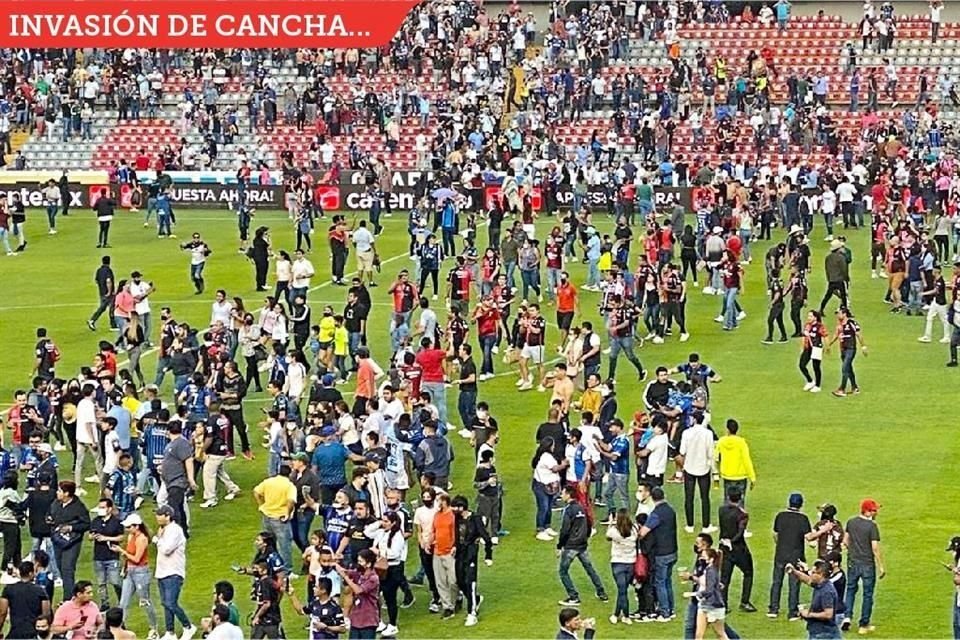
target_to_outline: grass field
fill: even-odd
[[[815,505],[828,501],[838,505],[842,521],[854,514],[860,499],[869,495],[883,504],[879,520],[889,575],[878,584],[874,619],[877,637],[947,637],[950,633],[952,587],[948,574],[938,565],[949,537],[958,532],[955,517],[956,482],[951,478],[960,445],[955,435],[948,391],[957,372],[943,368],[947,355],[945,345],[917,343],[923,321],[887,314],[883,281],[869,279],[868,235],[862,231],[850,235],[854,254],[852,306],[862,326],[870,355],[856,360],[862,395],[839,400],[828,394],[840,377],[836,350],[825,363],[823,394],[805,394],[797,367],[798,344],[762,346],[766,314],[762,259],[749,266],[743,305],[748,314],[739,331],[727,333],[714,321],[721,299],[693,293],[688,304],[690,342],[647,346],[637,352],[646,368],[680,363],[695,350],[725,378],[712,392],[712,412],[718,429],[728,417],[737,417],[751,446],[760,479],[748,499],[756,574],[753,601],[761,613],[731,615],[729,622],[745,637],[806,637],[802,624],[765,619],[772,559],[771,521],[793,490],[805,493],[807,514],[816,518]],[[481,568],[480,589],[486,597],[477,628],[463,629],[461,617],[443,623],[427,613],[428,593],[420,589],[415,607],[400,612],[402,637],[476,638],[553,637],[556,631],[556,601],[563,596],[552,544],[535,541],[529,464],[535,429],[546,413],[548,395],[516,392],[510,374],[482,384],[480,392],[502,427],[497,464],[506,489],[504,527],[511,531],[496,550],[494,566]],[[5,352],[0,400],[8,404],[16,387],[28,387],[35,327],[45,325],[62,350],[61,376],[90,361],[98,336],[107,336],[104,318],[96,335],[84,326],[97,301],[93,274],[99,262],[94,217],[83,211],[62,219],[58,236],[46,236],[40,211],[32,213],[28,252],[14,258],[0,257],[0,340]],[[228,566],[251,559],[259,520],[249,489],[264,476],[265,455],[252,462],[234,461],[229,470],[246,492],[241,499],[204,512],[195,507],[183,604],[195,620],[208,611],[214,581],[233,577],[242,613],[251,612],[246,579],[233,576]],[[170,304],[176,317],[201,327],[208,321],[212,296],[195,296],[188,275],[189,258],[173,240],[158,240],[137,214],[125,214],[113,224],[111,253],[118,278],[137,268],[158,285],[152,308]],[[209,292],[222,287],[256,309],[262,297],[253,290],[253,268],[237,251],[236,225],[230,211],[178,211],[180,239],[199,230],[214,250],[205,273]],[[605,621],[613,607],[591,599],[587,578],[576,566],[571,573],[584,595],[584,614],[598,618],[599,637],[679,637],[680,623],[613,628]],[[384,265],[382,284],[407,265],[405,219],[388,219],[379,243]],[[620,363],[620,416],[628,416],[642,404],[632,366]],[[388,306],[375,304],[369,332],[375,357],[386,358]],[[293,230],[283,213],[261,213],[255,222],[272,227],[275,247],[293,249]],[[826,245],[820,228],[815,231],[811,298],[818,301],[825,287],[821,267]],[[594,560],[611,593],[616,593],[609,570],[607,545],[601,534],[591,541]],[[328,281],[329,268],[324,235],[319,230],[312,259],[318,272],[315,284]],[[321,302],[342,305],[343,290],[321,284],[309,297],[316,313]],[[472,474],[467,455],[458,455],[453,478],[456,487],[468,487]],[[584,318],[596,318],[596,293],[581,296]],[[690,564],[693,536],[681,535],[681,565]],[[306,633],[287,608],[287,635],[300,638]],[[682,508],[682,489],[668,485],[668,500]],[[130,622],[138,632],[145,633],[145,616],[135,610]],[[77,577],[91,576],[88,544]],[[583,281],[583,266],[571,265],[575,283]],[[144,358],[146,376],[153,375],[155,357]],[[458,454],[466,454],[465,442],[453,435]],[[374,290],[375,301],[386,302],[385,288]],[[754,244],[754,254],[762,256],[767,244]],[[732,594],[739,594],[739,574],[735,574]],[[408,573],[413,574],[416,554],[412,551]],[[552,350],[558,336],[554,330],[548,341]]]

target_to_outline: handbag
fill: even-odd
[[[642,583],[646,581],[649,575],[649,562],[646,556],[642,553],[638,552],[634,562],[634,578],[638,583]]]
[[[263,344],[256,344],[253,349],[255,358],[257,362],[265,362],[268,358],[268,354],[266,349]]]
[[[55,529],[51,535],[51,541],[55,548],[60,549],[61,551],[69,549],[81,542],[83,538],[82,534],[62,533],[59,529]]]
[[[386,575],[388,570],[389,564],[387,558],[383,556],[378,556],[375,561],[374,568],[380,578],[383,579]]]
[[[553,482],[543,484],[544,490],[547,495],[551,496],[555,496],[559,494],[561,489],[561,485],[559,481],[551,481]]]

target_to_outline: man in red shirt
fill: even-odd
[[[419,294],[417,288],[413,283],[409,282],[409,274],[408,270],[404,269],[399,272],[397,280],[391,285],[387,292],[393,295],[393,307],[394,313],[402,315],[404,320],[403,323],[409,325],[410,317],[413,311],[414,307],[419,301]]]
[[[556,288],[557,306],[556,317],[561,336],[558,350],[562,352],[571,326],[578,309],[578,293],[576,287],[570,282],[568,273],[564,271],[560,275],[559,282]]]
[[[483,381],[494,377],[492,350],[496,344],[498,330],[501,319],[501,313],[491,296],[485,296],[479,305],[474,310],[471,320],[477,324],[478,339],[483,353],[479,380]]]
[[[150,158],[146,153],[144,149],[140,149],[135,161],[134,165],[136,170],[138,174],[146,173],[150,167]]]
[[[440,422],[446,423],[447,413],[445,387],[445,372],[444,365],[447,354],[436,346],[430,337],[424,337],[421,341],[421,350],[416,354],[415,362],[421,366],[422,372],[420,385],[421,391],[429,393],[432,404],[436,406]]]

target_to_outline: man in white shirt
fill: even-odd
[[[375,250],[374,237],[367,228],[367,220],[360,220],[359,226],[352,234],[353,243],[356,249],[356,255],[358,276],[362,283],[366,274],[370,287],[377,285],[374,281],[374,263],[376,254]]]
[[[128,285],[129,290],[136,302],[134,309],[137,313],[144,331],[145,347],[150,347],[151,319],[151,309],[148,296],[155,291],[153,283],[142,281],[142,274],[138,271],[131,272],[131,281]]]
[[[941,14],[943,7],[941,0],[932,0],[929,5],[929,12],[931,27],[931,42],[936,43],[937,42],[941,18]]]
[[[306,300],[310,286],[311,278],[316,274],[313,265],[305,256],[303,251],[299,249],[295,253],[295,258],[292,264],[291,271],[292,279],[291,284],[290,301],[299,296]]]
[[[434,534],[433,523],[437,508],[435,502],[437,493],[435,488],[429,487],[422,490],[421,499],[421,505],[415,510],[412,521],[417,533],[420,563],[422,573],[418,573],[411,581],[416,584],[423,584],[423,578],[425,575],[432,597],[428,610],[432,613],[439,613],[441,609],[433,568],[433,552]]]
[[[658,419],[653,426],[654,436],[638,454],[640,458],[646,458],[646,468],[641,477],[641,481],[648,483],[652,486],[662,486],[667,466],[669,447],[669,439],[665,432],[666,425]]]
[[[206,636],[207,640],[244,640],[244,633],[239,627],[229,622],[229,610],[227,606],[222,604],[214,607],[209,623],[211,628]]]
[[[96,406],[93,399],[96,385],[91,382],[82,386],[82,399],[77,403],[76,412],[76,424],[77,454],[74,471],[74,479],[77,489],[77,496],[86,495],[81,483],[84,458],[91,455],[94,460],[98,479],[102,476],[103,468],[98,449],[99,438],[98,433],[98,422],[96,414]]]
[[[694,425],[683,432],[679,451],[684,478],[684,502],[686,522],[685,529],[687,533],[694,533],[694,492],[699,487],[701,501],[703,533],[711,533],[716,531],[716,527],[710,525],[711,508],[709,495],[711,476],[715,469],[714,452],[714,433],[706,426],[706,419],[701,412],[694,412]]]
[[[155,512],[158,529],[153,541],[157,549],[157,554],[155,574],[159,587],[161,600],[166,614],[166,636],[174,636],[174,619],[179,620],[182,626],[181,640],[190,640],[198,630],[190,621],[186,613],[178,603],[186,572],[186,539],[183,529],[174,520],[174,509],[168,505],[161,505]]]
[[[829,188],[826,187],[820,197],[820,208],[823,215],[827,233],[825,240],[829,241],[833,240],[833,223],[837,202],[837,194]]]
[[[840,183],[837,187],[837,197],[839,204],[844,227],[846,228],[852,224],[856,224],[854,217],[854,201],[857,192],[856,188],[850,180],[849,176],[845,175]]]

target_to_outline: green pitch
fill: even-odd
[[[879,519],[888,576],[878,583],[874,619],[877,637],[949,637],[953,591],[949,575],[940,566],[948,539],[960,531],[955,515],[956,481],[951,475],[959,449],[949,388],[958,372],[944,368],[948,353],[935,326],[933,344],[921,344],[922,319],[891,315],[882,301],[886,281],[869,279],[868,231],[852,232],[852,304],[870,351],[855,360],[862,395],[837,400],[828,393],[839,380],[839,359],[836,350],[824,362],[824,392],[818,395],[801,392],[803,381],[797,369],[799,343],[762,345],[767,310],[762,259],[767,243],[756,244],[741,302],[748,316],[736,332],[723,332],[714,320],[721,300],[692,290],[687,309],[690,342],[647,346],[637,352],[647,369],[680,363],[694,350],[725,378],[712,391],[713,422],[720,431],[727,417],[736,417],[752,449],[759,476],[756,489],[748,495],[756,576],[752,600],[761,612],[749,615],[734,611],[727,620],[745,637],[806,637],[801,623],[765,619],[772,562],[772,520],[793,490],[804,492],[806,513],[816,519],[815,505],[833,501],[845,522],[866,495],[883,504]],[[504,525],[511,533],[496,550],[494,566],[480,568],[480,591],[485,597],[478,627],[464,629],[462,615],[445,622],[427,613],[428,591],[416,588],[417,604],[400,613],[402,637],[554,637],[556,630],[556,601],[564,596],[557,574],[553,544],[534,540],[534,501],[530,488],[533,433],[546,414],[548,394],[515,391],[513,374],[482,383],[479,398],[489,401],[502,430],[497,463],[506,490]],[[98,302],[93,277],[100,260],[93,214],[80,210],[59,222],[60,235],[47,236],[42,211],[33,211],[28,222],[29,246],[24,255],[0,258],[0,340],[5,347],[0,403],[8,405],[16,388],[28,388],[35,328],[46,326],[64,354],[58,370],[62,376],[91,361],[98,338],[109,336],[104,316],[95,335],[84,324]],[[253,267],[239,252],[235,218],[229,211],[179,211],[176,232],[181,240],[159,240],[138,214],[121,214],[113,225],[110,253],[118,279],[137,269],[158,286],[151,307],[172,306],[176,318],[203,327],[208,322],[213,291],[219,287],[244,298],[247,308],[259,308],[263,295],[255,292]],[[215,580],[232,579],[242,613],[250,614],[249,578],[233,575],[230,564],[250,562],[259,519],[250,490],[264,475],[267,462],[263,448],[255,461],[234,460],[228,469],[245,491],[239,500],[205,511],[194,501],[187,581],[181,601],[194,621],[208,613]],[[409,266],[404,215],[385,220],[386,231],[377,241],[384,264],[369,330],[374,356],[382,361],[388,356],[386,334],[389,308],[385,288],[398,270]],[[614,628],[605,621],[614,606],[592,599],[587,577],[576,565],[571,572],[584,597],[583,614],[598,618],[598,637],[681,637],[681,622]],[[345,291],[327,284],[330,269],[323,222],[319,224],[311,257],[318,273],[310,299],[316,315],[322,302],[342,307]],[[189,277],[189,258],[176,244],[197,230],[214,250],[205,272],[208,295],[195,296]],[[271,226],[274,248],[294,249],[294,227],[282,212],[259,212],[254,224]],[[627,419],[642,403],[632,366],[620,363],[620,416]],[[453,434],[458,457],[453,469],[454,492],[475,498],[470,486],[473,471],[465,442]],[[813,232],[811,298],[818,303],[825,286],[821,263],[827,247],[821,226]],[[616,594],[608,563],[608,545],[600,532],[590,543],[594,561],[611,595]],[[285,603],[287,637],[305,637],[303,624]],[[581,295],[582,317],[598,320],[595,293]],[[681,566],[691,564],[693,536],[681,533]],[[86,543],[77,578],[92,578],[90,543]],[[668,498],[682,513],[682,488],[668,484]],[[131,626],[145,636],[146,616],[134,609]],[[145,374],[152,379],[155,355],[143,358]],[[584,267],[570,266],[576,283],[584,281]],[[731,602],[736,602],[741,580],[735,572]],[[416,552],[411,548],[408,575],[416,571]],[[558,335],[554,327],[548,339],[549,350],[555,348]],[[602,232],[612,227],[610,220],[597,215]],[[455,392],[451,392],[449,414],[456,417]],[[247,405],[248,417],[260,406],[259,398]],[[147,522],[153,524],[148,502],[144,508]],[[155,583],[153,599],[162,616]],[[803,589],[801,601],[809,601],[809,590]],[[294,582],[302,594],[306,581]],[[498,360],[497,374],[508,371]]]

